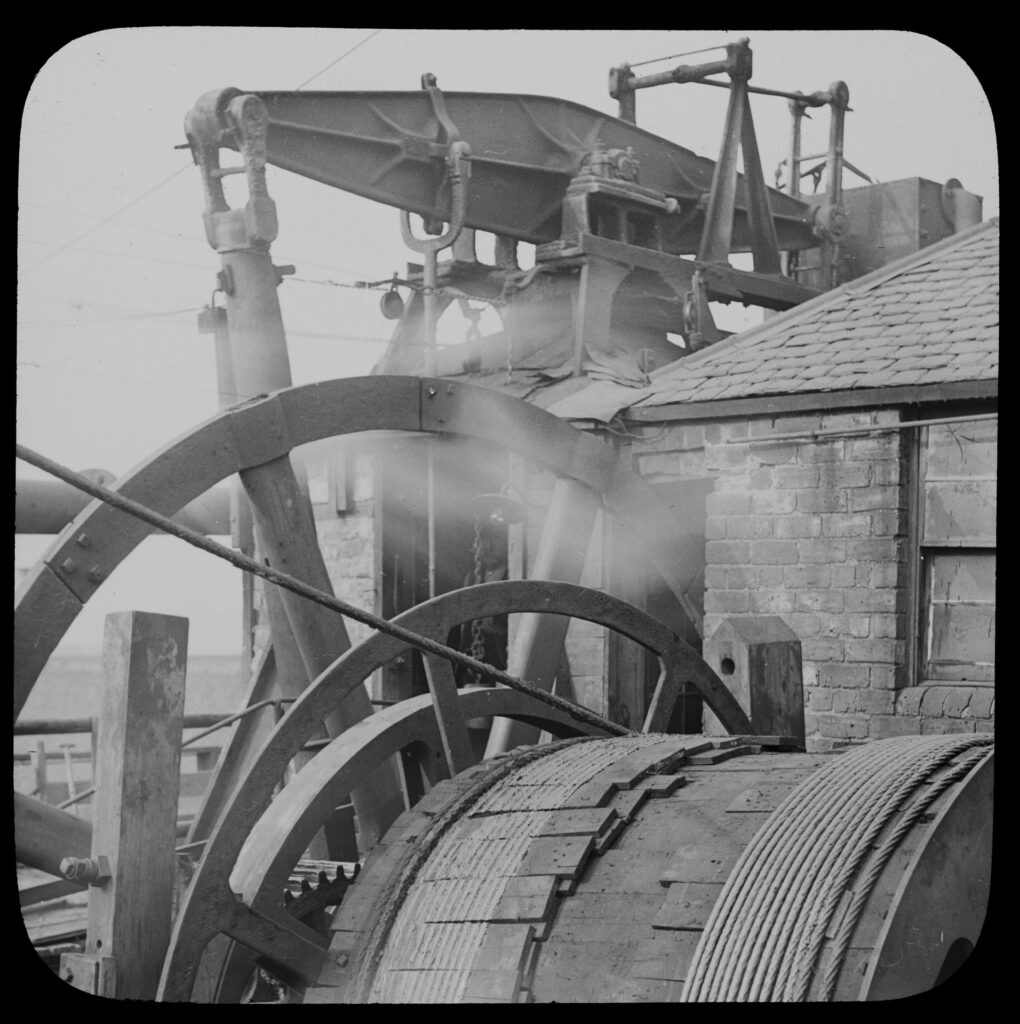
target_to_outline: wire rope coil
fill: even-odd
[[[851,902],[837,929],[822,982],[823,998],[831,998],[845,951],[868,895],[894,848],[935,798],[969,771],[987,753],[992,737],[979,735],[951,735],[880,741],[851,750],[801,783],[781,803],[738,860],[710,916],[689,969],[682,1001],[804,1001],[815,974],[817,957],[847,892]]]

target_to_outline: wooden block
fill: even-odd
[[[539,837],[564,836],[600,836],[612,826],[618,817],[617,811],[613,808],[597,808],[572,809],[553,812],[538,832]]]
[[[793,736],[767,735],[742,735],[734,738],[739,742],[753,745],[757,745],[772,750],[786,750],[790,751],[803,750],[803,743]]]
[[[651,797],[661,798],[670,796],[678,789],[687,783],[686,777],[682,775],[653,774],[641,780],[638,787],[647,791]]]
[[[632,821],[641,805],[650,797],[650,790],[643,788],[638,788],[619,793],[612,802],[612,806],[626,823]]]
[[[329,954],[324,958],[322,966],[318,973],[317,980],[320,985],[327,985],[333,987],[339,986],[348,980],[350,976],[349,964],[350,960],[350,954],[348,950],[338,949],[331,943]]]
[[[505,895],[521,897],[542,896],[550,896],[555,888],[555,876],[530,876],[516,876],[509,878],[504,891]]]
[[[610,849],[629,823],[629,818],[617,816],[609,830],[595,839],[594,856],[601,856],[609,849]]]
[[[736,745],[709,752],[708,751],[694,755],[689,760],[692,765],[713,765],[729,759],[759,753],[760,747],[745,745]]]
[[[61,955],[59,974],[62,980],[72,987],[81,991],[107,998],[116,998],[116,975],[114,958],[90,954],[66,953]]]
[[[594,840],[591,836],[540,838],[533,840],[517,872],[518,875],[554,875],[561,878],[575,879],[579,876],[584,865],[594,849]]]
[[[670,885],[667,891],[666,899],[652,923],[653,928],[667,930],[687,930],[702,931],[723,887],[723,883],[695,883],[689,882]]]
[[[602,772],[577,789],[563,802],[562,807],[566,808],[605,807],[619,788],[614,781]]]
[[[534,929],[529,925],[507,924],[494,924],[486,928],[484,937],[472,964],[465,995],[510,1001],[514,1000],[520,988],[525,968],[534,939]]]
[[[559,897],[567,897],[573,894],[576,888],[576,882],[573,878],[558,879],[556,894]]]
[[[514,877],[509,880],[504,893],[489,920],[496,921],[542,921],[551,913],[553,900],[555,896],[558,878],[554,875]]]

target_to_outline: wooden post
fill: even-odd
[[[94,771],[95,785],[92,860],[108,862],[109,877],[100,877],[90,888],[85,954],[62,959],[61,975],[73,985],[100,995],[122,999],[153,1000],[169,941],[177,870],[175,846],[188,627],[188,619],[142,612],[124,612],[107,615],[103,656],[105,689]]]
[[[47,802],[47,791],[48,779],[45,742],[39,738],[36,743],[36,748],[34,754],[34,766],[35,786],[34,795],[43,802]]]
[[[585,487],[561,477],[556,482],[530,578],[576,583],[580,581],[598,508],[598,497]],[[552,688],[570,620],[567,616],[526,613],[519,616],[508,657],[508,671],[548,691]],[[491,757],[520,745],[538,742],[539,729],[509,719],[497,718],[493,722],[485,756]]]
[[[723,621],[713,635],[704,645],[704,658],[729,688],[751,720],[756,735],[792,737],[803,747],[805,740],[805,727],[801,643],[792,629],[778,616],[733,616]],[[706,708],[704,730],[708,735],[719,735],[725,732],[715,715]]]

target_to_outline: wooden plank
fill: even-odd
[[[92,856],[109,858],[111,878],[90,890],[86,952],[116,959],[116,997],[120,999],[154,999],[170,935],[172,909],[178,869],[174,853],[187,646],[187,619],[141,612],[124,612],[107,615],[103,654],[105,685],[96,760]]]
[[[455,776],[475,763],[470,737],[464,720],[460,712],[455,678],[451,664],[447,660],[430,655],[424,658],[425,673],[432,696],[437,722],[450,775]]]
[[[591,836],[561,837],[541,838],[533,840],[518,870],[518,875],[554,875],[560,878],[577,879],[594,848],[594,841]]]
[[[613,824],[618,816],[617,811],[612,808],[593,808],[589,809],[570,809],[553,812],[541,827],[537,835],[541,837],[562,836],[600,836]]]

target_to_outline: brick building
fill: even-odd
[[[629,450],[642,476],[668,496],[686,487],[704,487],[704,637],[710,637],[726,617],[745,614],[778,614],[802,640],[808,736],[814,747],[901,734],[992,730],[994,713],[995,529],[998,335],[998,223],[994,219],[940,242],[664,368],[638,389],[600,382],[549,409],[582,425],[622,420]]]

